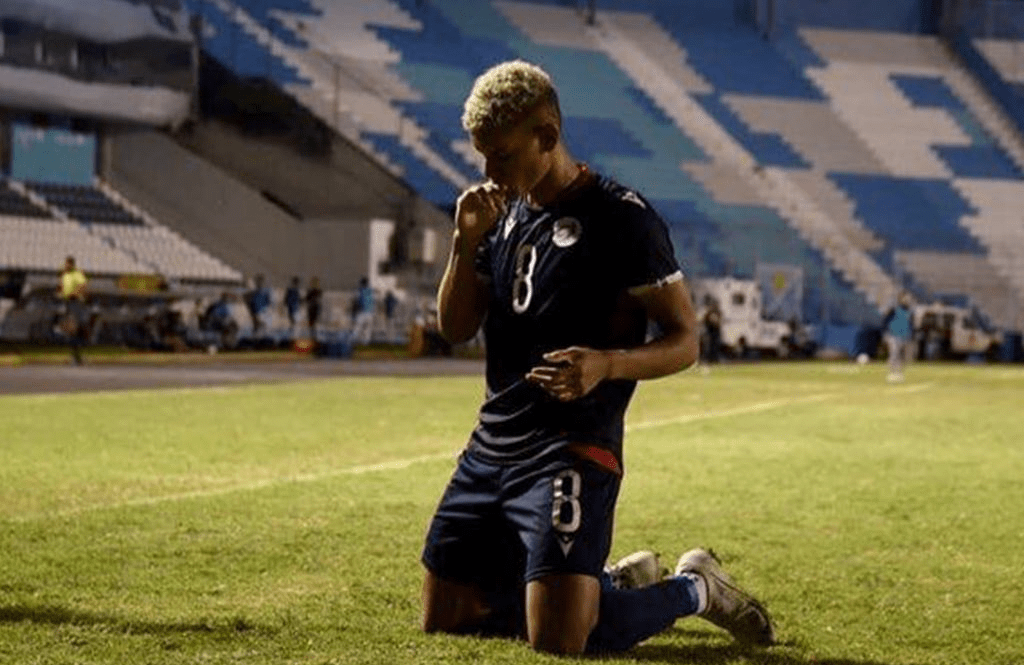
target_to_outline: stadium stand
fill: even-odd
[[[139,274],[150,272],[149,268],[126,253],[117,249],[98,235],[94,234],[84,225],[76,221],[50,218],[5,216],[0,216],[0,264],[10,268],[34,271],[54,271],[60,268],[68,255],[74,255],[80,267],[89,274],[100,275]]]
[[[29,194],[24,187],[9,181],[1,181],[0,186],[0,214],[7,216],[27,218],[38,217],[49,217],[49,214],[45,208],[33,202]]]
[[[364,3],[324,3],[333,10],[321,13],[328,25],[321,25],[317,16],[288,17],[290,3],[282,1],[233,3],[229,0],[212,0],[208,3],[193,2],[197,10],[208,4],[216,5],[211,15],[213,33],[241,34],[246,48],[239,48],[229,40],[223,40],[221,49],[209,51],[224,64],[241,74],[260,76],[259,68],[290,92],[328,124],[375,155],[397,175],[404,175],[412,184],[423,184],[425,191],[445,200],[468,183],[462,174],[427,144],[428,131],[403,114],[392,103],[391,93],[408,89],[389,74],[379,77],[383,84],[370,83],[387,71],[378,58],[389,57],[388,47],[382,45],[360,58],[366,65],[354,67],[351,59],[337,48],[337,35],[331,32],[330,27],[342,24],[363,26],[360,43],[372,42],[374,37],[360,21],[397,21],[398,29],[409,24],[384,0],[374,0]],[[284,18],[309,41],[308,48],[282,40],[269,21]],[[288,71],[298,72],[295,77],[274,77],[282,62]],[[449,186],[439,188],[429,181],[436,172]]]
[[[116,274],[125,272],[156,273],[173,280],[238,283],[243,279],[240,273],[182,238],[134,206],[107,184],[97,181],[95,186],[37,182],[23,183],[24,190],[37,196],[67,224],[78,224],[76,231],[66,242],[54,242],[51,232],[53,225],[14,225],[23,233],[37,233],[42,244],[57,253],[79,255],[75,245],[82,236],[81,231],[108,247],[110,251],[93,254],[94,263],[85,268],[100,274]],[[61,263],[50,263],[31,265],[34,269],[52,269]]]
[[[582,12],[557,0],[498,0],[468,4],[453,1],[373,0],[362,3],[322,0],[311,4],[271,0],[215,0],[225,19],[252,36],[266,53],[251,58],[279,58],[306,80],[281,80],[302,101],[368,149],[430,201],[449,207],[460,188],[479,176],[479,162],[459,127],[460,103],[474,76],[492,62],[519,56],[542,63],[560,83],[567,143],[580,158],[644,192],[672,224],[682,260],[694,274],[751,274],[757,261],[794,261],[804,266],[809,287],[805,316],[819,319],[833,302],[838,317],[856,321],[876,318],[900,288],[909,288],[921,298],[964,297],[1007,326],[1015,324],[995,308],[990,293],[1019,293],[1024,264],[1012,250],[998,246],[1004,198],[992,192],[1021,181],[1022,146],[991,101],[935,37],[876,31],[806,28],[765,41],[752,27],[738,24],[731,9],[688,0],[681,4],[650,0],[601,2],[596,26],[587,25]],[[992,270],[971,273],[986,276],[957,287],[934,277],[967,255],[988,262]]]
[[[738,19],[733,4],[685,0],[602,0],[593,25],[580,8],[559,0],[430,0],[185,0],[186,7],[204,18],[202,49],[239,77],[271,81],[439,208],[450,209],[460,189],[480,177],[480,161],[460,128],[461,103],[476,74],[494,62],[519,56],[542,64],[559,82],[566,142],[577,157],[644,193],[669,222],[683,266],[691,276],[753,276],[759,263],[795,264],[804,270],[806,321],[875,322],[902,288],[921,298],[968,302],[999,326],[1020,329],[1024,303],[1024,246],[1017,202],[1024,191],[1024,146],[1011,119],[974,71],[955,59],[938,37],[907,33],[814,27],[780,30],[771,40]],[[205,279],[239,279],[239,274],[173,234],[100,186],[72,188],[33,182],[26,193],[0,192],[0,207],[19,219],[52,214],[82,222],[92,235],[140,264]],[[1008,86],[1018,85],[1013,47],[990,40],[974,40],[978,54]]]
[[[111,185],[97,178],[94,190],[101,194],[105,200],[120,210],[120,214],[138,222],[134,224],[99,223],[95,220],[89,225],[93,232],[103,237],[116,247],[137,257],[140,261],[152,266],[157,273],[178,281],[237,284],[243,282],[243,275],[237,270],[190,242],[131,202]]]
[[[48,204],[63,211],[68,216],[83,222],[92,223],[118,224],[139,226],[143,225],[142,220],[120,207],[98,190],[92,187],[71,184],[36,182],[27,182],[27,187],[45,199]]]

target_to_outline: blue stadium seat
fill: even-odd
[[[826,317],[833,322],[865,320],[879,313],[851,283],[832,269],[828,260],[767,206],[722,204],[680,166],[686,162],[705,162],[710,158],[605,53],[577,47],[535,43],[488,0],[470,3],[459,0],[390,0],[419,23],[422,29],[366,26],[402,55],[394,70],[425,96],[422,101],[392,102],[427,132],[426,144],[470,180],[480,176],[451,145],[466,138],[460,123],[462,103],[476,75],[496,62],[520,58],[541,64],[558,81],[566,141],[573,155],[645,194],[667,220],[681,262],[691,274],[752,276],[758,262],[797,264],[805,268],[805,319]],[[723,101],[728,95],[777,100],[828,100],[806,73],[807,68],[828,65],[797,33],[786,33],[769,42],[750,26],[737,24],[735,3],[700,0],[602,0],[598,10],[647,11],[686,52],[687,62],[713,89],[695,96],[704,109],[762,165],[800,169],[814,167],[779,134],[756,132]],[[971,209],[948,182],[832,173],[833,180],[855,201],[857,216],[888,245],[874,254],[881,265],[895,274],[894,251],[910,249],[985,251],[958,223]],[[913,105],[942,108],[971,136],[972,146],[934,146],[936,152],[959,177],[1021,177],[1012,163],[943,81],[934,77],[900,75],[893,79]],[[405,179],[427,199],[449,206],[457,194],[453,186],[390,135],[370,134],[365,138],[405,170]],[[567,0],[505,0],[581,8]]]
[[[46,218],[50,215],[43,209],[37,206],[29,199],[18,192],[11,189],[2,181],[0,181],[0,215],[4,216]]]
[[[753,278],[758,262],[799,265],[805,268],[803,314],[805,321],[819,320],[823,312],[831,315],[833,321],[862,321],[878,315],[875,308],[843,278],[830,267],[826,258],[791,230],[775,211],[765,207],[725,205],[704,197],[699,203],[692,200],[650,200],[653,206],[667,222],[677,255],[688,278],[730,276]]]
[[[916,106],[943,109],[971,139],[973,145],[935,145],[935,151],[957,177],[1010,179],[1019,179],[1024,175],[943,78],[935,76],[890,75],[897,88]]]
[[[642,145],[624,129],[621,123],[615,119],[607,118],[565,117],[563,124],[563,132],[567,145],[574,156],[589,163],[595,163],[599,155],[610,154],[630,156],[648,159],[652,159],[653,153]]]
[[[799,33],[791,30],[787,30],[775,35],[771,43],[774,48],[790,65],[801,77],[808,67],[827,67],[827,62],[820,57],[813,49],[809,47]]]
[[[753,156],[756,161],[763,165],[790,168],[807,168],[811,166],[777,134],[754,133],[739,116],[722,101],[720,94],[694,95],[700,104],[716,121],[722,127]]]
[[[432,19],[436,16],[443,17],[446,23],[460,34],[462,39],[496,41],[507,43],[513,43],[523,37],[518,30],[507,22],[504,17],[487,2],[467,2],[463,0],[432,0],[428,3],[418,0],[392,0],[399,6],[419,18],[424,14],[424,5],[430,4],[427,15]]]
[[[261,44],[249,33],[228,17],[216,6],[211,3],[202,3],[200,10],[203,21],[214,29],[214,34],[205,38],[202,44],[204,50],[239,76],[259,78],[270,80],[282,87],[293,84],[308,84],[309,82],[298,75],[297,71]]]
[[[393,162],[402,166],[405,170],[404,177],[405,181],[415,188],[418,193],[426,199],[440,205],[451,205],[459,195],[455,187],[441,176],[421,162],[409,149],[398,141],[398,137],[388,134],[366,133],[365,138],[371,142],[374,148],[388,156]]]
[[[310,3],[303,0],[235,0],[236,4],[244,10],[277,38],[289,46],[300,48],[306,48],[310,45],[302,37],[286,26],[272,14],[274,10],[313,17],[322,15],[321,11]],[[186,4],[193,13],[205,12],[201,5],[210,4],[201,0],[187,0]]]
[[[950,110],[958,110],[966,108],[963,103],[941,77],[933,76],[922,76],[899,74],[891,74],[890,78],[901,92],[916,106],[939,108],[944,108]]]
[[[594,159],[594,166],[599,170],[604,171],[627,186],[636,188],[649,198],[661,200],[694,202],[705,195],[701,186],[693,180],[691,176],[682,170],[679,164],[661,159],[655,160],[618,155],[605,154]]]
[[[986,250],[958,223],[961,217],[973,211],[968,202],[957,193],[949,181],[929,179],[910,179],[876,175],[846,174],[829,174],[830,178],[855,201],[857,216],[876,234],[888,242],[887,250],[950,251],[984,254]]]
[[[82,222],[142,226],[145,222],[130,213],[99,190],[86,186],[39,182],[26,183],[30,189],[44,198],[51,205],[63,211],[72,218]]]
[[[416,102],[396,102],[397,106],[402,109],[403,114],[416,120],[419,125],[428,129],[430,133],[426,143],[471,182],[478,179],[481,175],[464,157],[452,150],[452,141],[466,140],[466,134],[461,125],[461,107],[428,101],[418,101]]]
[[[402,53],[403,62],[441,64],[466,70],[474,76],[496,62],[513,58],[516,54],[505,42],[500,34],[490,35],[485,33],[478,36],[463,33],[457,25],[434,2],[422,3],[411,0],[392,0],[401,8],[417,19],[423,26],[421,31],[413,31],[387,26],[369,26],[375,33]]]
[[[429,62],[411,62],[404,59],[395,65],[395,69],[411,86],[427,95],[430,101],[461,107],[477,73],[469,71],[463,67]]]
[[[959,146],[935,146],[934,150],[952,171],[956,177],[969,178],[1019,179],[1024,175],[1001,147],[994,143],[983,145]]]
[[[713,85],[718,94],[733,93],[820,101],[826,98],[809,79],[796,69],[768,42],[751,29],[744,27],[716,30],[694,29],[684,18],[676,17],[671,21],[663,20],[664,12],[656,14],[660,22],[686,50],[689,64]]]

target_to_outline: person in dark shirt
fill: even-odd
[[[709,365],[719,363],[721,356],[721,341],[722,313],[718,301],[710,295],[706,295],[704,301],[705,309],[702,322],[704,329],[706,352],[705,360]]]
[[[294,332],[297,321],[299,310],[302,304],[302,295],[300,289],[300,280],[298,276],[292,277],[284,296],[284,302],[289,322],[289,329]]]
[[[483,323],[486,343],[486,390],[478,421],[428,529],[424,550],[423,628],[427,631],[478,632],[525,636],[537,651],[571,654],[622,651],[673,624],[677,618],[697,614],[725,628],[744,643],[767,644],[774,642],[772,623],[760,603],[734,585],[708,550],[698,549],[683,554],[673,575],[643,588],[617,589],[602,574],[611,544],[614,510],[622,474],[624,415],[638,380],[658,378],[689,367],[697,359],[699,331],[694,309],[663,220],[641,195],[573,160],[561,139],[561,118],[556,91],[547,73],[532,64],[516,61],[495,66],[477,79],[464,107],[463,124],[484,160],[487,182],[470,187],[458,198],[451,254],[437,294],[440,331],[454,344],[470,340]],[[648,321],[654,321],[659,333],[647,340]]]
[[[253,288],[245,295],[245,302],[251,318],[254,337],[266,331],[267,323],[266,318],[271,305],[271,290],[266,286],[263,274],[257,274],[254,279]]]
[[[223,291],[219,298],[208,306],[200,321],[200,329],[216,333],[220,335],[218,347],[222,349],[230,349],[236,347],[239,329],[238,324],[232,316],[230,306],[231,294]]]
[[[322,309],[323,292],[320,286],[320,282],[318,277],[311,277],[308,286],[305,296],[305,301],[309,334],[312,339],[316,340],[317,326],[321,317]]]

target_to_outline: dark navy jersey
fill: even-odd
[[[643,344],[648,324],[644,309],[629,294],[682,278],[665,223],[642,197],[608,178],[592,175],[587,183],[565,198],[538,210],[518,199],[482,241],[476,258],[477,273],[489,283],[490,297],[484,328],[486,347],[486,395],[470,444],[477,453],[495,462],[517,462],[532,459],[568,443],[594,445],[611,451],[620,463],[625,412],[635,387],[635,381],[604,381],[585,397],[569,402],[561,402],[524,378],[533,367],[545,364],[543,354],[575,345],[599,349],[629,348]]]

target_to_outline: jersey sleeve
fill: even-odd
[[[663,220],[651,207],[637,198],[621,202],[622,210],[618,239],[621,256],[619,277],[621,286],[634,294],[682,279],[683,275],[675,255],[668,228]]]

